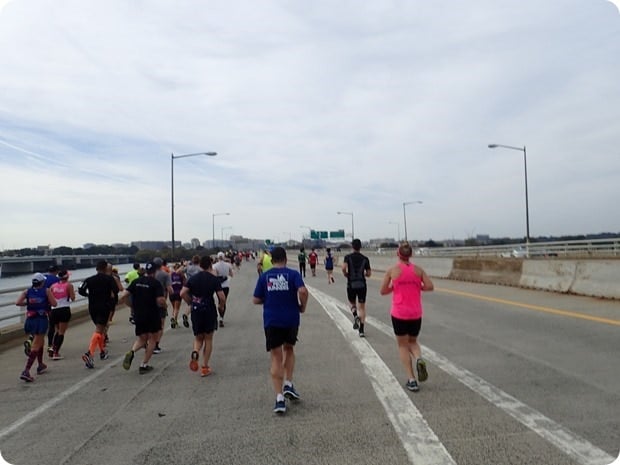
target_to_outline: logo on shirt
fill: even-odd
[[[274,291],[289,291],[289,285],[288,280],[286,276],[282,274],[278,274],[277,277],[269,277],[267,284],[267,292]]]

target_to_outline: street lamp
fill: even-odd
[[[298,227],[303,228],[307,228],[309,231],[309,239],[311,239],[311,235],[312,229],[310,226],[301,225]],[[302,232],[302,244],[303,246],[304,239],[305,237]]]
[[[175,238],[174,215],[174,160],[180,158],[184,158],[198,156],[216,156],[218,152],[201,152],[197,153],[193,153],[181,155],[175,155],[171,152],[171,224],[172,246],[172,260],[174,260],[175,252]]]
[[[226,213],[216,213],[212,214],[212,238],[213,242],[212,245],[214,249],[215,247],[215,217],[218,216],[226,216],[231,214],[228,212],[224,212]]]
[[[526,244],[529,245],[530,241],[529,213],[528,186],[527,166],[526,147],[520,147],[498,144],[489,144],[488,147],[490,149],[499,148],[504,148],[523,152],[524,168],[525,190],[525,203],[526,225]]]
[[[337,214],[340,215],[349,215],[351,216],[352,232],[352,240],[355,239],[354,228],[354,216],[353,212],[344,212],[338,211]]]
[[[417,200],[413,201],[403,202],[403,206],[404,226],[404,231],[405,241],[408,241],[407,228],[406,207],[407,205],[414,204],[422,204],[423,202],[419,200]]]
[[[400,242],[400,224],[401,223],[397,222],[390,221],[389,224],[393,224],[397,225],[397,230],[398,236],[397,234],[398,242]]]

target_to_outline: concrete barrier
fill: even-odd
[[[531,288],[564,293],[570,292],[571,287],[574,281],[577,262],[573,260],[524,260],[520,282],[521,287]]]
[[[577,262],[573,284],[571,285],[570,292],[575,294],[614,299],[620,299],[620,261],[616,260],[581,260]]]
[[[479,282],[498,285],[519,286],[522,272],[523,259],[502,259],[461,257],[460,258],[454,258],[452,269],[449,275],[449,279]]]

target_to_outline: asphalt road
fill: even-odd
[[[153,358],[154,372],[138,375],[138,355],[130,372],[121,368],[122,357],[133,341],[133,327],[127,322],[128,308],[118,311],[110,333],[110,360],[96,362],[95,370],[87,370],[80,361],[93,329],[89,322],[69,327],[61,361],[46,361],[50,370],[28,385],[18,379],[25,360],[21,346],[4,347],[0,353],[0,452],[12,464],[291,464],[566,464],[603,465],[613,462],[620,449],[620,303],[511,288],[436,280],[436,291],[424,296],[425,316],[420,339],[428,361],[429,377],[418,394],[403,389],[403,374],[389,320],[389,297],[379,296],[379,272],[369,282],[367,337],[361,340],[353,330],[347,310],[344,278],[336,273],[336,284],[328,285],[324,272],[305,278],[312,295],[298,337],[295,384],[302,397],[281,417],[272,413],[274,398],[270,385],[269,358],[265,351],[260,307],[250,304],[256,277],[254,263],[245,263],[232,282],[226,326],[217,332],[212,363],[213,375],[203,378],[187,369],[193,334],[188,328],[168,329],[162,342],[163,352]]]

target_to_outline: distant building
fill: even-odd
[[[140,250],[160,250],[167,247],[170,247],[172,241],[133,241],[130,245],[136,247]],[[181,241],[175,241],[175,247],[181,247]]]
[[[199,239],[197,238],[192,238],[190,241],[190,248],[193,249],[194,249],[198,248],[201,244]]]

